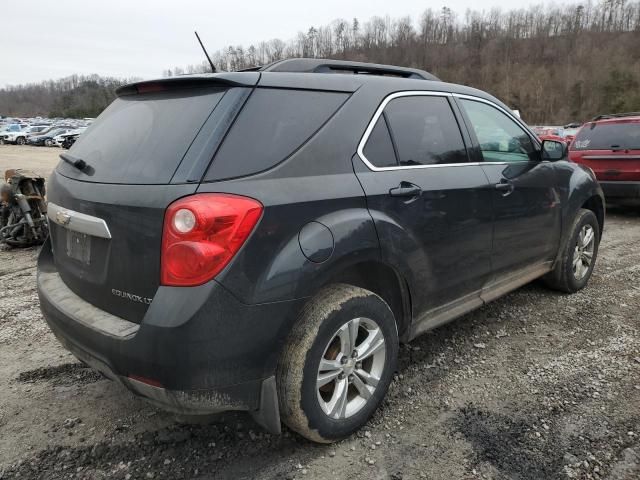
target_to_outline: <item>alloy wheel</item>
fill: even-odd
[[[578,236],[574,252],[573,261],[573,273],[576,280],[582,280],[588,272],[592,262],[595,246],[595,232],[593,227],[587,224],[582,227]]]
[[[368,318],[359,317],[349,321],[337,330],[327,345],[320,363],[317,376],[317,396],[319,404],[326,415],[334,419],[342,419],[347,418],[359,412],[373,395],[382,376],[385,367],[386,347],[385,339],[381,329],[374,321]]]

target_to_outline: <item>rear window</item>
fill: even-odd
[[[572,150],[601,150],[624,149],[640,149],[640,122],[627,122],[623,123],[593,123],[585,125],[578,133],[572,145]]]
[[[69,152],[73,156],[84,160],[93,171],[88,175],[63,162],[59,164],[58,171],[64,175],[90,182],[136,184],[167,184],[202,126],[224,94],[224,89],[183,89],[175,91],[124,96],[115,100],[78,139]]]
[[[347,98],[349,94],[321,91],[278,89],[257,89],[250,97],[216,155],[205,177],[205,181],[212,181],[244,176],[264,171],[283,161],[310,139],[339,108]]]

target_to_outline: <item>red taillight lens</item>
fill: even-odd
[[[257,200],[236,195],[212,193],[204,193],[182,198],[171,204],[165,214],[162,242],[161,263],[161,284],[169,286],[193,286],[202,284],[214,278],[229,262],[247,239],[262,215],[263,207]]]

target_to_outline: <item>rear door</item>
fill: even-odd
[[[475,146],[475,152],[491,184],[494,220],[492,264],[494,273],[494,280],[498,282],[522,275],[538,276],[555,259],[559,246],[561,231],[561,206],[554,163],[542,161],[538,145],[524,128],[513,117],[500,107],[488,101],[473,97],[464,97],[456,99],[463,112]]]
[[[370,124],[354,158],[354,167],[366,194],[368,206],[375,223],[385,261],[399,268],[410,284],[414,314],[432,313],[434,319],[438,308],[453,309],[457,304],[480,305],[479,292],[491,274],[490,258],[492,227],[491,199],[487,179],[480,166],[469,163],[465,142],[449,94],[430,92],[402,92],[387,97]]]
[[[48,184],[49,213],[53,254],[58,271],[66,285],[78,295],[101,309],[131,321],[141,321],[159,285],[161,237],[165,210],[170,203],[181,197],[194,193],[215,151],[216,146],[252,89],[218,84],[186,88],[176,81],[168,85],[144,85],[135,92],[116,99],[80,137],[57,167]],[[86,162],[86,167],[80,169],[71,164],[79,160]]]
[[[573,161],[586,165],[592,169],[599,181],[610,182],[640,182],[640,119],[616,119],[585,124],[580,130],[570,148],[570,156]]]

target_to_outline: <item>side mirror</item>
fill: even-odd
[[[542,159],[550,161],[557,161],[562,159],[566,157],[568,148],[566,143],[560,141],[550,140],[544,140],[542,143]]]

